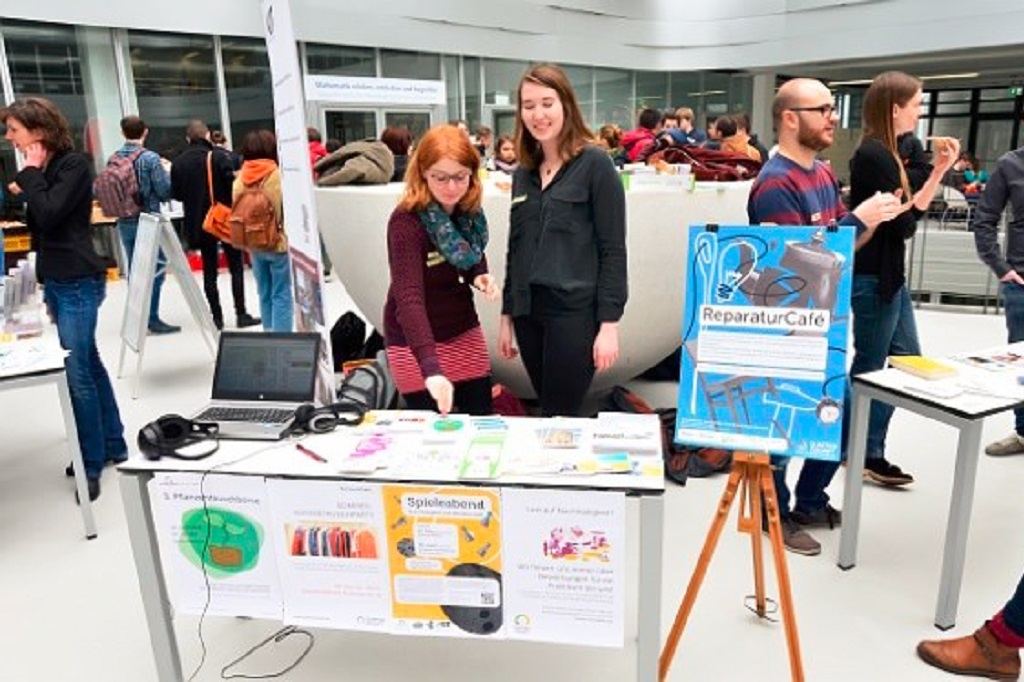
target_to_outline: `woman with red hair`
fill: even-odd
[[[454,126],[442,124],[426,132],[409,162],[404,193],[389,221],[387,234],[390,284],[384,311],[384,332],[387,357],[397,387],[410,409],[436,409],[445,415],[452,410],[475,415],[491,413],[491,388],[489,354],[476,312],[471,287],[481,291],[487,300],[498,300],[499,289],[488,269],[484,251],[488,240],[487,222],[481,207],[482,190],[478,174],[480,159],[467,136]]]

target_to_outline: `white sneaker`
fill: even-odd
[[[986,446],[985,450],[985,454],[992,456],[1006,456],[1020,454],[1024,453],[1024,438],[1015,433],[1013,433],[1004,438],[993,442]]]

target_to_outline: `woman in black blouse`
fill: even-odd
[[[505,358],[514,358],[513,331],[544,416],[578,414],[595,372],[613,367],[619,355],[618,326],[627,298],[624,191],[615,168],[604,151],[592,144],[593,136],[585,124],[569,80],[560,67],[544,63],[528,69],[519,83],[515,127],[519,167],[513,178],[510,226],[498,352]]]
[[[863,138],[850,163],[851,203],[853,208],[879,192],[892,192],[903,199],[904,212],[892,220],[865,231],[857,238],[852,299],[854,347],[855,353],[851,368],[851,375],[882,369],[889,355],[919,355],[921,351],[912,305],[905,278],[905,241],[914,235],[917,220],[927,208],[943,176],[959,156],[959,142],[951,138],[935,139],[935,166],[922,170],[914,166],[912,174],[925,178],[920,188],[915,188],[899,155],[898,138],[914,131],[921,114],[923,94],[921,81],[902,72],[891,71],[878,75],[868,89],[863,102]],[[873,400],[869,419],[865,476],[881,485],[898,486],[913,482],[913,477],[885,459],[885,438],[894,407]]]

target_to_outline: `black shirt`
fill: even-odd
[[[536,291],[543,295],[546,313],[577,312],[593,308],[598,322],[614,322],[621,318],[627,298],[627,283],[625,194],[617,172],[604,151],[589,144],[575,157],[566,162],[543,191],[538,171],[519,167],[513,177],[512,202],[502,312],[516,317],[530,314],[533,304],[532,296]]]
[[[40,282],[49,279],[61,281],[100,275],[106,271],[106,263],[96,252],[92,244],[91,221],[93,169],[87,157],[78,152],[63,152],[52,157],[44,169],[26,168],[16,176],[15,181],[22,190],[27,204],[27,225],[31,232],[34,248],[38,254],[37,271]]]
[[[230,207],[232,203],[232,188],[234,176],[230,155],[225,151],[215,147],[205,139],[190,143],[186,149],[173,160],[171,171],[171,198],[182,202],[184,215],[183,219],[184,233],[189,245],[193,248],[198,248],[203,223],[210,206],[210,191],[207,176],[207,157],[212,151],[212,174],[214,199]]]
[[[870,240],[857,251],[854,260],[854,274],[873,275],[879,277],[879,294],[884,302],[889,302],[905,282],[905,241],[915,234],[917,217],[923,213],[914,207],[890,221],[879,224]],[[899,163],[885,145],[874,139],[867,139],[856,150],[850,162],[851,211],[878,192],[894,192],[902,187]],[[903,196],[902,201],[907,202],[911,198]]]

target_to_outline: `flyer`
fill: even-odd
[[[275,557],[270,545],[269,525],[270,515],[265,483],[263,477],[183,473],[156,473],[149,485],[154,517],[154,524],[163,568],[176,610],[182,613],[243,616],[278,619],[282,616],[282,603]]]
[[[853,226],[710,226],[690,226],[686,292],[683,316],[681,366],[675,439],[678,443],[767,452],[771,454],[838,461],[841,453],[843,404],[845,395],[854,231]]]
[[[387,485],[382,488],[387,540],[387,552],[390,568],[392,629],[395,633],[457,637],[503,637],[501,511],[500,497],[496,489]]]
[[[505,488],[501,496],[506,516],[504,534],[505,582],[505,610],[508,619],[507,638],[514,639],[621,648],[624,638],[625,579],[625,498],[623,493]]]
[[[285,624],[386,632],[390,610],[387,559],[383,552],[383,516],[380,485],[352,482],[269,479],[267,485],[273,521],[274,549],[281,579]]]

